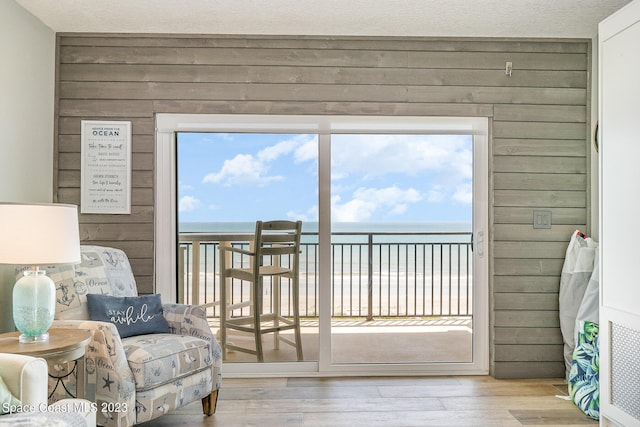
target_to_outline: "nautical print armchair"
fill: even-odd
[[[121,297],[137,297],[137,290],[135,280],[126,254],[119,249],[96,246],[81,246],[82,261],[79,265],[49,267],[46,272],[55,282],[57,291],[56,318],[52,327],[86,329],[92,331],[92,339],[86,350],[86,398],[97,403],[97,424],[103,426],[129,426],[154,419],[168,412],[200,399],[206,416],[215,413],[218,391],[221,385],[221,348],[211,332],[203,307],[178,304],[166,304],[161,306],[162,313],[167,322],[169,333],[156,333],[130,336],[122,338],[118,328],[111,322],[90,320],[86,294],[100,294]],[[75,393],[75,375],[68,375],[66,380],[61,383],[50,380],[49,386],[55,402],[68,392]],[[64,365],[49,366],[59,377],[73,372],[74,362]]]

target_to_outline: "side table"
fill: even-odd
[[[85,398],[85,347],[90,342],[91,334],[89,330],[56,328],[52,328],[48,330],[49,336],[49,340],[45,342],[24,343],[20,343],[18,338],[20,334],[19,331],[0,334],[0,352],[5,353],[23,354],[36,357],[40,357],[46,360],[50,363],[64,363],[76,361],[77,387],[77,396],[71,397]]]

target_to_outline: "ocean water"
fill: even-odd
[[[333,222],[331,231],[338,232],[384,231],[388,232],[437,231],[471,231],[471,222]],[[181,222],[178,229],[182,232],[252,232],[255,228],[255,222]],[[318,232],[318,222],[303,222],[303,232]]]
[[[466,275],[470,252],[472,224],[467,222],[422,222],[361,222],[357,223],[332,223],[332,262],[334,270],[341,277],[345,271],[369,271],[369,258],[367,254],[371,252],[374,269],[382,274],[412,274],[416,274],[424,270],[440,276],[445,275],[449,276],[455,272]],[[301,239],[301,260],[300,270],[304,272],[317,272],[318,252],[318,223],[314,222],[303,223],[303,235]],[[253,233],[255,229],[255,222],[194,222],[180,224],[179,232],[216,233]],[[237,262],[242,258],[236,254]]]
[[[369,233],[376,234],[374,242],[385,242],[398,241],[414,243],[423,241],[456,242],[469,242],[469,234],[457,235],[451,235],[445,233],[470,233],[472,229],[472,222],[347,222],[339,223],[332,223],[332,242],[343,243],[347,241],[353,241],[358,242],[366,240]],[[255,231],[255,222],[184,222],[179,224],[179,232],[201,232],[250,233]],[[302,239],[307,242],[313,239],[309,234],[318,234],[318,222],[303,222],[303,234],[308,235]],[[433,236],[429,236],[420,233],[444,233]]]

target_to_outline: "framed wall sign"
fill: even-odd
[[[88,121],[82,120],[81,125],[81,213],[120,214],[130,214],[131,210],[131,121]]]

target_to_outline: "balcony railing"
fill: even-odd
[[[380,317],[468,316],[472,314],[472,234],[468,232],[419,232],[411,233],[389,232],[343,232],[332,234],[331,256],[332,317],[365,317],[369,320]],[[219,270],[219,233],[180,233],[179,290],[181,301],[199,304],[219,301],[221,284]],[[317,233],[303,233],[301,248],[299,273],[300,316],[317,318],[319,297]],[[286,315],[291,312],[290,284],[284,279],[281,284],[280,310]],[[240,282],[231,284],[231,298],[235,301],[249,290]],[[248,256],[234,256],[231,262],[234,267],[248,267]],[[219,307],[213,305],[208,314],[216,318],[219,313]],[[265,296],[271,293],[271,284],[267,279],[264,284]],[[248,248],[249,244],[232,240],[231,245]],[[270,304],[270,298],[264,298],[264,304]],[[289,260],[280,260],[286,264]]]

